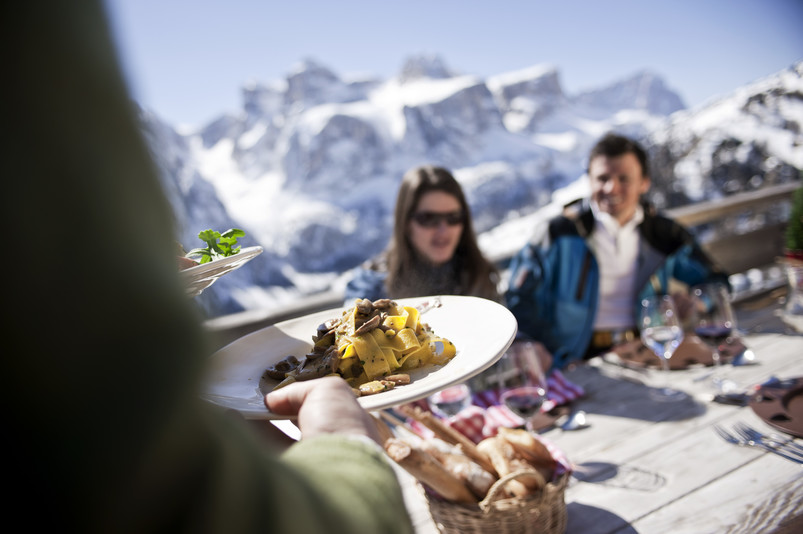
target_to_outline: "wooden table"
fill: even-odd
[[[587,395],[573,404],[586,412],[590,428],[571,432],[553,429],[541,434],[562,449],[577,468],[566,493],[569,534],[645,533],[716,533],[803,532],[803,466],[771,453],[727,443],[712,430],[714,423],[729,427],[741,421],[763,430],[772,430],[749,408],[710,402],[712,387],[703,377],[711,370],[704,368],[670,372],[674,385],[690,394],[688,401],[669,403],[653,401],[648,391],[657,378],[648,372],[635,371],[597,359],[566,372],[566,377],[585,388]],[[758,364],[738,367],[724,366],[720,373],[745,387],[760,383],[773,376],[784,378],[803,376],[803,337],[784,330],[765,327],[743,337],[747,345],[756,353]],[[399,474],[418,534],[432,534],[438,532],[412,478],[401,470]]]

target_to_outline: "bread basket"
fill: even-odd
[[[539,491],[521,498],[501,498],[505,484],[514,479],[541,475],[532,471],[517,471],[504,476],[494,483],[485,498],[476,505],[472,506],[447,502],[424,490],[433,520],[444,534],[561,534],[565,532],[567,523],[567,512],[564,497],[570,474],[564,473],[554,481],[548,483]]]

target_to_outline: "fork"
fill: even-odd
[[[760,433],[752,432],[746,432],[739,428],[735,428],[737,435],[747,442],[748,445],[754,445],[762,447],[766,449],[789,457],[796,458],[799,462],[803,463],[803,453],[800,452],[790,447],[786,447],[784,443],[776,440],[766,439]]]
[[[744,423],[738,421],[734,428],[736,431],[746,438],[759,442],[763,441],[770,445],[786,450],[791,453],[799,455],[803,453],[803,447],[790,439],[786,439],[776,434],[764,434]]]
[[[743,439],[731,434],[719,425],[714,425],[713,428],[721,438],[730,443],[742,446],[746,446],[764,449],[769,452],[772,452],[789,460],[799,463],[803,463],[803,457],[792,456],[784,452],[765,443],[749,439]]]

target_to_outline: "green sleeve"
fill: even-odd
[[[387,459],[377,446],[339,435],[329,435],[306,441],[301,441],[286,452],[284,458],[290,466],[306,476],[312,488],[328,493],[332,500],[315,520],[323,520],[332,528],[326,532],[360,533],[413,532],[405,511],[399,509],[402,498],[401,491]],[[346,523],[342,517],[342,510],[348,510]]]
[[[267,451],[240,421],[213,413],[199,398],[208,344],[191,300],[184,295],[175,265],[173,218],[124,84],[100,0],[72,0],[68,2],[3,2],[0,8],[0,46],[3,51],[3,81],[0,85],[0,212],[3,234],[3,388],[6,482],[13,489],[5,500],[9,520],[56,532],[300,532],[298,520],[314,531],[331,531],[331,526],[382,525],[382,532],[409,532],[409,524],[393,474],[366,445],[328,438],[301,445],[285,459]],[[316,457],[301,462],[305,451]]]

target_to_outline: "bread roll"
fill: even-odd
[[[520,429],[511,429],[503,427],[498,430],[498,435],[512,445],[517,455],[521,457],[538,470],[546,480],[551,480],[557,463],[550,452],[545,445],[528,431]]]
[[[462,481],[479,500],[483,499],[487,494],[492,484],[498,479],[496,475],[484,469],[462,452],[460,446],[452,446],[436,438],[437,439],[423,441],[422,449],[429,453],[435,458],[451,473]]]
[[[480,451],[488,456],[500,478],[513,472],[524,471],[539,473],[534,467],[521,457],[517,455],[513,446],[506,440],[499,436],[483,439],[477,446]],[[523,497],[541,488],[543,477],[539,476],[511,480],[506,486],[506,490],[514,497]]]

